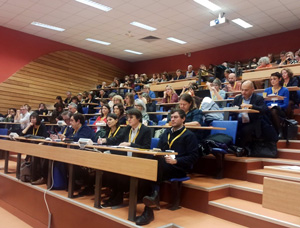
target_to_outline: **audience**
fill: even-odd
[[[195,77],[196,75],[196,74],[193,70],[193,66],[191,65],[189,65],[186,72],[186,78]]]
[[[178,102],[178,96],[174,89],[173,89],[171,85],[167,85],[165,90],[163,94],[163,98],[162,103],[173,103]],[[166,111],[170,109],[170,107],[164,106],[164,110]]]
[[[66,98],[64,101],[65,106],[68,106],[69,103],[71,103],[72,94],[69,90],[66,94],[67,97]]]
[[[126,118],[124,106],[121,104],[115,104],[113,107],[113,113],[116,114],[116,115],[118,119],[118,123],[121,125],[125,125],[126,123]]]
[[[258,62],[258,67],[255,69],[268,68],[272,67],[272,64],[270,64],[270,61],[268,57],[261,57]]]

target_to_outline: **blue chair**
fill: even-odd
[[[94,120],[90,120],[89,123],[91,125],[96,121]]]
[[[83,107],[82,110],[83,110],[83,114],[88,114],[88,108],[87,107]]]
[[[168,121],[159,120],[158,123],[159,126],[162,126],[166,124],[167,122]]]
[[[171,184],[171,205],[168,209],[173,211],[181,208],[180,203],[181,196],[182,182],[185,181],[190,180],[190,177],[188,176],[181,178],[173,178],[169,180]]]
[[[238,121],[213,121],[212,124],[213,127],[219,127],[226,128],[226,130],[211,130],[211,134],[213,135],[214,134],[221,133],[226,134],[232,137],[233,141],[233,144],[235,144],[237,131],[238,123]],[[225,150],[220,148],[213,148],[212,151],[213,154],[216,158],[217,166],[217,170],[215,178],[217,179],[221,179],[223,178],[224,166],[224,156],[229,152]]]
[[[157,148],[158,142],[159,142],[159,138],[151,138],[151,144],[150,149]]]
[[[4,128],[0,128],[0,135],[8,135],[8,129]]]

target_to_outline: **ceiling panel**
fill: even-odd
[[[220,12],[212,12],[192,0],[93,0],[99,3],[112,7],[112,11],[106,12],[93,8],[72,0],[0,0],[0,25],[34,35],[104,54],[129,61],[136,61],[192,52],[240,41],[300,28],[300,0],[247,0],[243,1],[237,0],[212,0],[223,8]],[[32,20],[64,28],[64,32],[53,31],[31,25]],[[217,18],[219,13],[224,13],[228,23],[214,27],[209,26],[210,21]],[[239,17],[253,24],[252,28],[244,29],[230,21]],[[137,21],[158,28],[152,32],[130,25],[131,21]],[[162,39],[151,43],[143,42],[138,39],[149,35],[156,36]],[[86,41],[87,37],[111,42],[110,46],[106,46]],[[170,36],[187,41],[187,44],[181,45],[165,39]],[[126,53],[123,49],[130,49],[143,52],[142,56]]]

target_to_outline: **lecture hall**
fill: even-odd
[[[214,228],[233,228],[237,227],[266,228],[300,227],[300,117],[300,0],[226,0],[0,0],[0,227],[68,228],[124,227],[187,228],[201,227]]]

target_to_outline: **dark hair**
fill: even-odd
[[[16,109],[14,108],[10,108],[10,110],[13,110],[16,114]]]
[[[58,108],[61,108],[63,111],[64,107],[64,104],[62,103],[56,103],[55,107],[58,112]]]
[[[134,95],[131,93],[127,93],[126,92],[125,97],[128,96],[130,101],[130,105],[133,105],[134,103]],[[128,105],[127,103],[126,105]]]
[[[127,115],[131,116],[135,116],[141,123],[142,121],[142,114],[138,109],[134,108],[131,108],[133,109],[130,109],[127,111]]]
[[[280,55],[285,55],[286,53],[286,51],[282,51],[281,50]]]
[[[115,106],[119,108],[118,109],[120,110],[120,117],[124,115],[125,109],[124,111],[124,106],[123,105],[119,103],[120,104],[116,104],[112,107],[114,108]]]
[[[56,99],[60,101],[60,103],[63,103],[62,97],[61,96],[57,96]]]
[[[40,125],[41,123],[41,119],[38,113],[34,112],[30,115],[30,121],[32,118],[36,118],[36,125]]]
[[[71,99],[71,101],[76,100],[77,103],[79,103],[79,100],[77,96],[73,96]]]
[[[198,90],[198,84],[196,83],[192,83],[189,87],[189,89],[191,89],[195,91]]]
[[[171,115],[177,112],[178,112],[179,115],[181,119],[186,118],[186,113],[181,109],[171,109],[170,114]]]
[[[279,83],[281,87],[283,85],[282,74],[278,72],[275,72],[271,74],[271,77],[274,76],[278,78],[279,79]]]
[[[103,117],[102,108],[105,107],[109,110],[109,114],[111,110],[109,105],[107,104],[103,104],[103,106],[101,108],[101,117]]]
[[[100,102],[104,103],[102,104],[107,104],[107,102],[108,104],[107,99],[100,99]]]
[[[46,110],[46,105],[44,103],[40,103],[39,105],[39,109],[42,104]]]
[[[118,121],[116,125],[117,129],[118,128],[120,124],[118,120],[119,120],[117,115],[113,113],[109,113],[107,116],[107,118],[110,117]],[[106,132],[110,131],[110,129],[106,123],[106,128],[105,126]]]
[[[72,118],[72,115],[74,119],[77,123],[78,119],[83,126],[85,123],[85,118],[82,114],[78,113],[71,115]]]
[[[225,69],[224,74],[225,72],[229,74],[233,72],[229,69]]]
[[[184,93],[186,94],[181,95],[179,99],[179,100],[183,100],[189,103],[190,105],[189,111],[190,110],[191,110],[195,108],[195,103],[193,98],[190,94]]]

